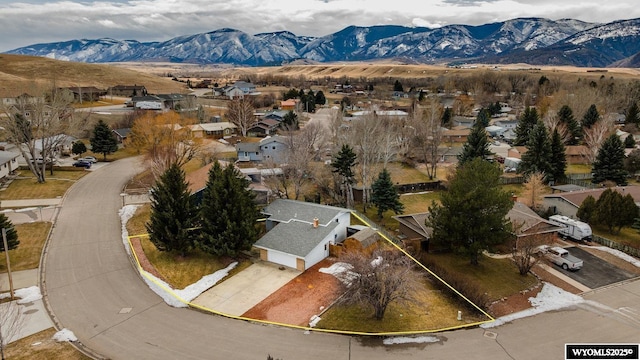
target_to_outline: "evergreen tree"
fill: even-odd
[[[571,136],[567,143],[569,145],[577,145],[579,140],[581,137],[581,129],[580,125],[574,117],[572,109],[567,105],[563,105],[557,114],[559,121],[565,125]]]
[[[315,104],[318,105],[325,105],[326,103],[326,98],[322,90],[319,90],[315,95]]]
[[[485,129],[488,125],[489,127],[490,118],[490,114],[489,110],[482,108],[478,113],[475,124],[477,124]]]
[[[604,191],[596,202],[596,215],[597,223],[607,226],[610,233],[619,233],[621,227],[630,226],[634,223],[634,219],[638,217],[638,208],[633,197],[628,193],[625,197],[619,192],[609,188]]]
[[[463,147],[462,152],[458,156],[459,165],[461,165],[476,158],[487,159],[492,154],[489,149],[489,143],[487,133],[484,127],[476,124],[472,129]]]
[[[20,242],[18,238],[18,234],[13,224],[10,220],[4,213],[0,213],[0,229],[5,229],[8,249],[11,250],[15,249],[19,246]],[[4,245],[4,241],[0,241],[0,253],[5,251]]]
[[[627,110],[625,118],[625,124],[633,124],[640,125],[640,112],[636,101],[632,101],[631,105],[630,106]]]
[[[446,107],[443,112],[441,123],[442,127],[450,128],[452,123],[453,117],[453,112],[451,108],[447,107]]]
[[[442,193],[440,204],[433,202],[429,210],[427,225],[433,228],[433,240],[447,245],[450,249],[468,256],[472,264],[477,265],[482,251],[487,250],[494,246],[502,243],[510,236],[511,226],[506,215],[513,205],[510,194],[503,190],[499,184],[501,173],[500,168],[494,164],[476,158],[458,167],[454,178],[450,181],[447,192]]]
[[[627,170],[630,175],[635,176],[635,175],[639,170],[640,172],[640,149],[635,149],[624,159],[625,170]]]
[[[588,109],[584,116],[583,115],[582,123],[582,127],[590,128],[600,119],[600,115],[595,104],[592,104]]]
[[[98,124],[94,127],[93,131],[93,135],[90,139],[91,148],[94,153],[101,153],[104,157],[104,161],[106,161],[106,156],[113,153],[118,150],[118,145],[117,140],[115,136],[107,124],[103,120],[99,120]]]
[[[284,117],[282,122],[280,123],[280,127],[282,127],[288,130],[295,130],[299,129],[299,124],[297,114],[295,114],[291,109]]]
[[[403,86],[402,85],[399,80],[395,80],[393,90],[395,92],[404,92]]]
[[[202,224],[201,232],[197,246],[205,252],[221,256],[237,257],[241,251],[250,250],[258,235],[256,224],[259,214],[254,201],[255,195],[249,187],[249,180],[245,179],[232,163],[223,169],[217,160],[209,172],[209,177],[203,193],[202,203],[200,209],[200,216]]]
[[[588,223],[596,223],[596,200],[592,195],[588,195],[582,203],[577,211],[576,216],[582,221]]]
[[[627,148],[635,148],[636,142],[634,138],[633,134],[630,134],[625,138],[624,143],[624,147]]]
[[[525,110],[521,116],[515,129],[516,137],[514,144],[518,146],[526,145],[529,139],[529,134],[538,122],[539,118],[536,108],[527,106]]]
[[[283,94],[283,100],[295,99],[298,98],[300,93],[294,88],[292,88],[285,92]]]
[[[196,234],[193,228],[197,226],[197,210],[194,197],[190,194],[184,173],[175,162],[161,176],[151,192],[151,209],[150,222],[146,225],[151,241],[159,251],[178,252],[183,256],[193,247]]]
[[[522,173],[526,175],[537,172],[543,173],[547,179],[553,172],[551,161],[552,157],[552,149],[548,134],[545,125],[540,120],[530,133],[530,138],[526,145],[527,151],[521,156],[521,162],[518,167],[518,172]]]
[[[380,219],[384,218],[382,214],[388,210],[393,210],[395,214],[400,214],[404,211],[404,206],[400,201],[400,196],[392,181],[389,173],[386,168],[380,172],[378,177],[372,185],[372,202],[377,208],[377,212]]]
[[[627,185],[627,171],[625,170],[624,163],[625,156],[624,151],[624,146],[621,140],[616,134],[611,134],[604,142],[599,150],[595,161],[593,165],[593,174],[592,183],[600,183],[607,180],[612,181],[619,185]]]
[[[567,166],[565,147],[561,137],[556,128],[552,135],[551,144],[551,155],[550,162],[552,170],[550,174],[553,181],[557,181],[565,179],[565,173]]]
[[[338,154],[334,156],[332,163],[333,172],[338,174],[341,180],[341,191],[346,200],[345,202],[348,207],[351,203],[351,188],[355,181],[355,175],[353,169],[356,163],[357,156],[353,149],[348,144],[344,144]]]
[[[79,141],[74,142],[72,146],[71,152],[76,155],[80,155],[87,151],[86,145],[81,140],[77,140]]]

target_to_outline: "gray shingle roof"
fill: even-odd
[[[335,219],[339,215],[349,211],[348,209],[318,204],[285,199],[277,199],[262,210],[262,213],[269,216],[270,220],[281,222],[288,222],[292,220],[300,221],[312,224],[314,218],[318,218],[320,224],[326,225]]]
[[[268,248],[266,249],[274,250],[304,258],[324,239],[328,236],[335,227],[334,223],[327,226],[320,225],[315,229],[312,224],[298,221],[293,221],[289,223],[282,223],[277,225],[256,242],[253,246]]]

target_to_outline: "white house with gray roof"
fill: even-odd
[[[263,209],[262,213],[267,216],[266,225],[267,233],[253,245],[259,250],[261,259],[270,262],[304,271],[329,256],[329,245],[339,243],[345,240],[347,236],[347,228],[350,224],[350,210],[342,208],[279,198]]]
[[[7,151],[0,151],[0,179],[3,179],[18,168],[18,163],[17,159],[20,155],[16,153]]]

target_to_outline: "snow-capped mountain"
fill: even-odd
[[[511,20],[477,26],[453,25],[433,29],[390,25],[365,27],[350,26],[333,34],[318,38],[298,36],[287,31],[252,35],[233,29],[222,29],[206,33],[177,37],[164,42],[152,42],[144,43],[131,40],[98,39],[94,40],[75,40],[64,42],[33,45],[12,50],[7,53],[49,57],[64,60],[86,62],[143,61],[155,60],[198,63],[222,63],[253,66],[282,64],[300,59],[322,62],[337,61],[351,61],[396,58],[428,63],[457,61],[462,62],[526,62],[532,64],[562,64],[584,66],[611,66],[622,63],[640,52],[640,19],[618,21],[607,24],[596,24],[569,19],[553,20],[538,18],[520,18]]]

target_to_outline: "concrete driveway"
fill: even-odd
[[[564,270],[557,266],[553,266],[556,270],[576,281],[577,281],[591,289],[596,289],[600,287],[616,283],[622,281],[634,278],[636,275],[630,273],[598,257],[593,255],[586,251],[577,247],[566,248],[570,253],[584,262],[582,269],[575,271]]]
[[[193,303],[224,314],[240,316],[290,281],[297,277],[301,272],[293,269],[287,268],[280,270],[279,266],[271,263],[261,261],[253,264],[239,273],[206,291],[192,301]]]

